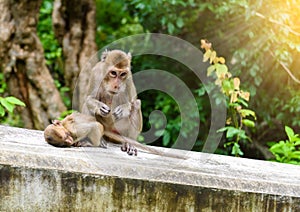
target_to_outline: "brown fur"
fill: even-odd
[[[49,144],[60,147],[79,146],[97,146],[106,147],[106,143],[102,138],[104,129],[102,125],[93,117],[79,113],[73,113],[69,115],[61,121],[55,119],[44,131],[44,135],[45,139]]]

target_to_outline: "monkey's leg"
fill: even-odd
[[[130,131],[132,131],[129,136],[130,137],[136,140],[136,139],[142,130],[143,123],[141,109],[141,100],[139,99],[137,99],[131,102],[131,104],[130,125],[135,129]]]
[[[141,106],[141,102],[138,98],[131,103],[131,113],[129,117],[129,123],[127,123],[128,128],[126,129],[127,134],[123,134],[123,135],[133,139],[136,140],[142,129],[142,121]],[[123,151],[127,152],[127,154],[132,155],[137,155],[137,150],[134,145],[127,143],[123,143],[121,149]]]
[[[90,131],[87,137],[88,137],[91,142],[93,145],[94,146],[98,146],[103,148],[107,148],[107,143],[104,139],[103,137],[104,131],[103,125],[98,122],[95,121],[90,123]]]
[[[102,137],[100,140],[100,145],[99,146],[103,148],[107,148],[107,144],[106,140]]]

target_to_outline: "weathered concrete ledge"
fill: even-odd
[[[190,158],[185,160],[158,156],[142,152],[136,157],[131,157],[120,151],[119,147],[110,144],[109,149],[95,148],[56,148],[49,145],[44,141],[42,132],[38,131],[0,126],[0,211],[65,211],[132,211],[286,211],[300,211],[300,167],[292,165],[208,154],[166,149]]]

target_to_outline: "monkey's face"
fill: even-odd
[[[129,73],[128,69],[121,69],[115,68],[111,70],[110,70],[107,75],[104,81],[104,87],[106,91],[109,95],[116,95],[120,93],[125,91],[126,85],[126,81],[128,77]]]
[[[67,147],[71,146],[74,142],[74,141],[72,137],[68,131],[61,125],[50,124],[44,131],[44,137],[46,141],[50,144],[54,146],[61,147]]]

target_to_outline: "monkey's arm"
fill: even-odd
[[[95,65],[95,66],[91,71],[91,75],[92,75],[89,81],[88,89],[87,93],[89,94],[86,99],[83,105],[82,109],[82,113],[89,115],[96,116],[94,115],[107,116],[110,112],[110,107],[108,106],[103,102],[99,101],[99,93],[101,93],[101,86],[100,86],[104,78],[104,65],[101,61]]]
[[[141,109],[141,100],[139,99],[137,99],[131,102],[131,104],[130,122],[131,126],[138,132],[139,135],[142,130],[143,124],[143,121]]]
[[[83,112],[84,114],[93,115],[91,116],[99,115],[104,117],[108,115],[109,114],[111,110],[109,106],[108,106],[104,103],[98,100],[94,97],[91,95],[89,96],[88,96],[84,105],[82,113]]]

